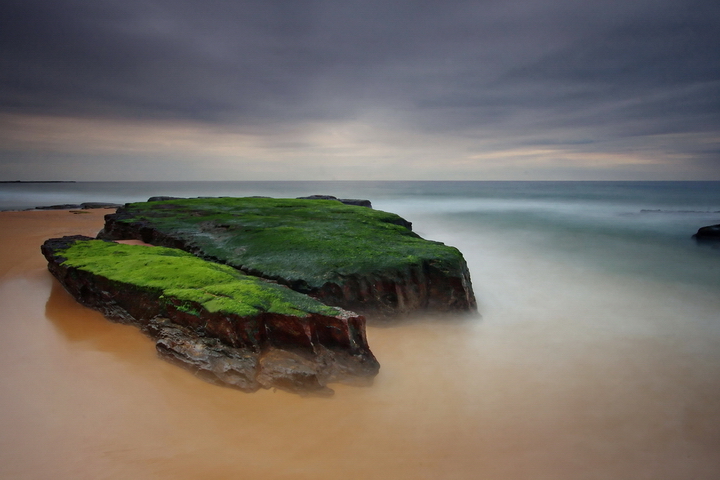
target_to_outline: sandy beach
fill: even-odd
[[[599,273],[578,270],[551,259],[530,261],[509,255],[509,247],[490,235],[464,247],[471,269],[482,263],[487,275],[474,276],[474,284],[482,299],[482,319],[426,321],[368,330],[369,344],[383,366],[372,387],[336,386],[332,398],[307,397],[265,390],[250,394],[208,384],[157,358],[153,343],[133,327],[115,324],[76,303],[49,274],[38,248],[46,238],[71,234],[96,235],[107,209],[80,213],[65,211],[0,212],[0,478],[113,479],[137,478],[390,479],[714,479],[720,471],[720,354],[717,327],[718,298],[709,291],[681,291],[660,284],[646,285],[629,278],[596,278]],[[570,288],[549,294],[549,286],[560,279]],[[623,311],[632,311],[639,320],[625,324]],[[523,275],[499,277],[500,272],[516,272],[523,261]],[[526,302],[519,305],[510,297],[523,290]],[[545,283],[529,281],[543,271]],[[697,326],[683,327],[691,316]],[[602,299],[613,298],[612,308]]]

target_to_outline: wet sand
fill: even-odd
[[[309,479],[716,479],[720,474],[720,302],[716,292],[608,276],[557,261],[520,253],[490,234],[460,247],[467,256],[483,317],[450,320],[431,318],[390,327],[369,327],[369,344],[383,367],[372,387],[336,386],[333,398],[302,397],[279,391],[261,391],[250,394],[211,385],[156,357],[153,343],[134,328],[113,323],[76,303],[49,274],[38,247],[47,238],[69,234],[96,235],[106,210],[80,214],[63,211],[0,213],[0,478],[114,479],[207,478]]]

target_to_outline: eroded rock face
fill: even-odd
[[[128,204],[105,218],[105,225],[98,238],[118,240],[137,239],[151,244],[178,248],[206,259],[230,265],[249,274],[272,280],[312,296],[329,305],[335,305],[373,317],[390,317],[424,310],[461,312],[475,311],[477,307],[467,266],[461,253],[452,247],[422,239],[411,231],[411,224],[397,215],[338,204],[323,197],[317,200],[238,199],[179,199],[157,200],[151,203]],[[275,231],[287,236],[287,240],[274,245]],[[288,229],[295,229],[298,235],[287,235]],[[313,215],[306,215],[303,210],[312,208]],[[297,215],[305,215],[300,223],[295,221]],[[265,259],[273,255],[272,263]]]
[[[366,381],[378,373],[379,365],[369,348],[365,334],[365,319],[351,312],[335,309],[336,315],[312,313],[301,316],[268,311],[248,316],[243,316],[225,311],[210,312],[200,304],[192,304],[192,311],[187,310],[188,303],[160,290],[100,275],[87,269],[64,265],[63,252],[78,242],[93,241],[89,237],[73,236],[47,240],[40,249],[48,261],[48,269],[81,304],[99,311],[112,320],[136,325],[155,340],[158,353],[165,358],[188,368],[206,380],[248,391],[274,387],[298,392],[319,391],[331,392],[326,385],[332,382],[357,382],[359,378]]]

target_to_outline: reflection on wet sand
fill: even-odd
[[[69,342],[91,342],[94,349],[107,352],[120,350],[116,345],[116,339],[108,333],[107,319],[101,314],[85,307],[76,301],[57,281],[53,280],[49,296],[45,305],[45,316]]]

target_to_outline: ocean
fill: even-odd
[[[375,208],[397,213],[416,223],[416,230],[423,236],[458,246],[468,245],[467,254],[473,255],[473,241],[480,236],[499,234],[502,244],[517,243],[521,247],[542,249],[544,256],[557,254],[594,268],[676,280],[714,288],[720,285],[720,273],[708,266],[717,261],[718,251],[698,244],[690,238],[701,226],[720,223],[720,182],[459,182],[455,181],[419,182],[380,182],[287,181],[283,182],[89,182],[67,183],[0,183],[0,210],[20,210],[43,206],[89,202],[127,203],[146,200],[152,196],[255,196],[293,197],[317,194],[332,195],[341,198],[365,198],[371,200]]]
[[[259,478],[528,479],[716,479],[720,470],[720,249],[691,239],[699,227],[720,223],[720,182],[80,182],[56,184],[0,184],[0,210],[19,210],[50,204],[145,201],[150,196],[265,196],[290,197],[318,194],[370,199],[374,208],[403,215],[421,236],[458,247],[467,259],[479,312],[466,318],[424,315],[396,324],[368,324],[368,340],[382,367],[373,387],[337,386],[334,397],[321,399],[268,391],[246,394],[203,384],[154,358],[151,342],[137,333],[113,331],[119,347],[109,341],[112,325],[77,306],[55,285],[46,294],[42,320],[60,332],[54,341],[64,361],[94,372],[85,389],[102,391],[101,398],[125,398],[117,409],[67,395],[85,407],[63,406],[54,415],[86,415],[104,423],[99,445],[85,437],[93,427],[71,428],[66,437],[82,460],[110,479],[131,475],[137,478],[190,478],[204,472],[224,479],[250,473]],[[48,414],[50,430],[75,424]],[[59,460],[59,472],[75,473],[78,469]],[[128,342],[144,352],[141,360],[127,349]]]

